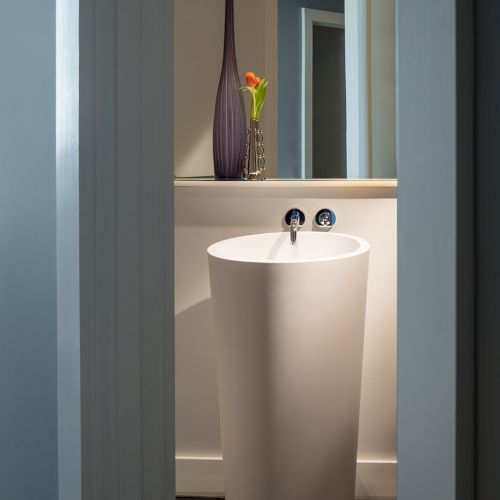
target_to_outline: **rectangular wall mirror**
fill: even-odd
[[[396,177],[395,128],[395,0],[235,0],[235,32],[238,68],[243,85],[245,71],[252,71],[269,79],[268,94],[261,121],[264,134],[267,177],[285,179],[356,179]],[[209,178],[213,177],[212,132],[215,100],[221,67],[224,35],[224,0],[175,0],[175,178]]]

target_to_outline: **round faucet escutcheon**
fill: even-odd
[[[304,212],[299,209],[295,208],[291,208],[286,214],[285,217],[285,221],[286,225],[290,226],[291,224],[291,220],[293,216],[297,217],[298,214],[299,223],[299,226],[302,226],[305,222],[305,216]]]
[[[321,227],[330,227],[334,225],[336,221],[336,216],[332,209],[320,209],[316,215],[315,220],[316,224]]]

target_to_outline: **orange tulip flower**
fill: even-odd
[[[246,72],[245,76],[246,80],[247,86],[252,88],[256,88],[258,84],[258,80],[261,80],[252,72]]]
[[[254,72],[249,71],[245,73],[245,77],[247,86],[242,88],[241,90],[246,91],[250,93],[252,98],[251,113],[251,119],[258,120],[260,116],[261,110],[264,104],[266,96],[267,88],[269,82],[267,79],[256,76]]]

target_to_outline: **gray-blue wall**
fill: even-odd
[[[57,500],[56,298],[56,234],[55,133],[55,0],[11,0],[0,2],[0,307],[0,498],[12,500]]]
[[[398,500],[468,500],[472,499],[474,443],[473,401],[474,309],[473,211],[472,100],[472,4],[470,0],[419,0],[397,0],[397,79],[398,251]]]
[[[301,7],[314,9],[340,12],[344,12],[344,0],[279,0],[278,5],[278,63],[279,79],[278,102],[279,130],[278,134],[279,164],[279,177],[300,178],[301,174],[301,66],[302,62],[301,49],[302,40],[301,35]]]

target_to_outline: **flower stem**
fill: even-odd
[[[256,100],[256,93],[255,89],[253,89],[252,94],[252,102],[251,117],[254,119],[256,119],[256,107],[257,109]]]

